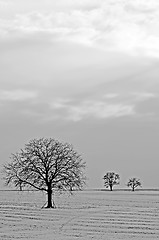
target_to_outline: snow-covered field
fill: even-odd
[[[71,196],[66,194],[62,195],[57,195],[55,198],[57,209],[41,209],[45,201],[45,195],[40,192],[28,192],[6,191],[0,191],[0,240],[13,239],[20,239],[55,240],[94,239],[98,240],[131,239],[135,240],[146,239],[159,239],[159,192],[145,191],[138,191],[134,192],[124,191],[115,191],[111,192],[107,191],[88,191],[78,192]]]

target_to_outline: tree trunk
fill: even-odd
[[[18,190],[22,191],[22,184],[19,185],[20,189]]]
[[[114,190],[113,189],[113,185],[110,185],[110,191]]]
[[[46,208],[53,208],[52,201],[52,190],[50,182],[48,185],[47,195],[48,199],[46,200],[48,200]]]

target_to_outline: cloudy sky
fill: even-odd
[[[136,177],[140,178],[145,188],[154,187],[159,187],[159,149],[158,145],[159,137],[159,4],[158,0],[42,0],[0,0],[0,131],[0,167],[9,160],[10,155],[20,149],[32,138],[45,137],[52,137],[61,141],[73,143],[74,147],[83,157],[87,164],[86,172],[88,179],[87,186],[91,188],[96,187],[103,187],[103,175],[108,171],[114,171],[120,174],[121,180],[120,187],[124,187],[129,177]],[[0,187],[4,187],[2,181]]]

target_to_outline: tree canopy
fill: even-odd
[[[54,139],[50,138],[42,138],[38,139],[33,139],[22,149],[17,153],[11,155],[11,162],[5,165],[4,166],[4,177],[6,185],[12,184],[16,187],[22,186],[25,187],[30,187],[39,190],[46,191],[48,196],[47,205],[48,208],[53,207],[52,202],[52,191],[56,189],[57,190],[69,191],[82,189],[85,183],[85,178],[84,173],[85,163],[80,155],[74,150],[72,145],[67,143],[62,143]]]

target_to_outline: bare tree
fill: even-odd
[[[85,178],[83,172],[85,165],[81,157],[73,148],[73,146],[67,143],[62,143],[58,141],[51,138],[49,139],[42,138],[40,139],[32,139],[29,143],[25,145],[24,149],[21,149],[19,153],[12,154],[11,159],[11,163],[4,165],[4,177],[6,185],[12,184],[16,187],[19,187],[21,183],[24,188],[28,186],[37,190],[46,191],[47,195],[47,208],[55,207],[52,200],[52,194],[53,190],[61,190],[65,191],[80,190],[85,183]]]
[[[140,186],[141,188],[141,183],[140,179],[138,179],[134,177],[134,178],[129,179],[129,180],[127,184],[128,187],[131,187],[132,191],[135,191],[135,187],[136,188]]]
[[[117,174],[113,172],[107,172],[104,176],[103,180],[104,178],[104,185],[107,189],[109,187],[111,191],[113,190],[113,186],[119,184],[119,178],[120,180],[119,174]]]

